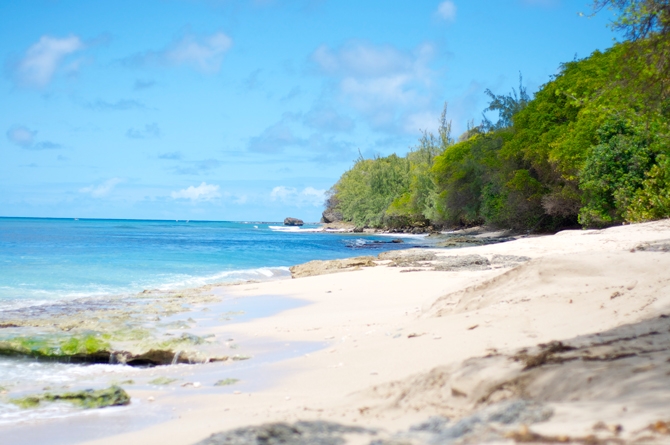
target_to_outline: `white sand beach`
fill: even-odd
[[[311,277],[226,287],[220,291],[237,297],[272,296],[300,299],[308,303],[272,316],[226,326],[240,342],[324,342],[325,348],[268,366],[266,383],[250,393],[213,394],[203,387],[183,395],[128,390],[131,396],[174,411],[173,419],[130,432],[106,437],[89,444],[193,444],[223,430],[270,422],[320,419],[380,429],[379,437],[387,437],[438,414],[456,421],[508,400],[530,400],[547,413],[543,418],[488,425],[508,441],[581,440],[588,436],[629,441],[646,437],[650,442],[667,443],[670,439],[664,427],[670,419],[670,251],[670,220],[598,230],[565,231],[549,236],[528,237],[505,243],[449,250],[431,250],[437,257],[405,267],[389,267],[390,260],[378,261],[378,266]],[[447,270],[430,270],[447,256],[480,255],[490,264],[470,263]],[[358,436],[350,443],[370,443]]]

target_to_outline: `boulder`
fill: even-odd
[[[304,225],[304,222],[298,218],[288,217],[284,219],[284,225],[289,226],[300,226]]]
[[[321,222],[324,223],[330,223],[342,221],[342,214],[332,209],[326,209],[322,214]]]

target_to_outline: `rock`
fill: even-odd
[[[661,240],[642,244],[637,246],[636,249],[641,251],[656,252],[670,252],[670,240]]]
[[[434,270],[439,271],[479,270],[484,270],[489,269],[490,263],[488,259],[480,255],[471,254],[469,255],[438,257],[438,263],[434,265]]]
[[[47,393],[29,396],[18,399],[11,399],[10,402],[24,409],[38,407],[44,402],[68,402],[85,409],[100,408],[111,406],[120,406],[130,404],[130,397],[123,389],[114,385],[108,388],[100,390],[89,389],[81,391],[57,394]]]
[[[438,258],[434,252],[420,249],[407,249],[405,250],[399,250],[383,252],[378,255],[378,260],[387,260],[405,262],[432,261]]]
[[[357,270],[363,267],[373,267],[377,265],[374,261],[375,258],[371,256],[361,256],[363,257],[358,257],[339,260],[329,260],[325,261],[317,260],[294,266],[289,269],[293,278],[297,278],[334,273],[350,270]]]
[[[364,436],[367,440],[358,442],[363,443],[369,442],[372,437],[376,435],[376,431],[360,427],[344,425],[326,421],[317,420],[315,421],[299,421],[293,424],[283,423],[273,423],[243,427],[215,434],[195,445],[255,445],[259,444],[270,445],[329,445],[344,444],[351,435]]]
[[[391,240],[391,243],[403,243],[405,242],[401,239],[398,238],[396,239]]]
[[[494,254],[491,259],[491,265],[515,266],[519,263],[530,261],[530,257],[523,256]]]
[[[354,234],[355,233],[362,233],[364,232],[364,228],[362,227],[358,227],[358,226],[353,229]]]
[[[304,222],[298,218],[288,217],[284,219],[284,225],[289,226],[300,226],[304,225]]]
[[[324,223],[330,223],[342,221],[342,217],[343,218],[341,213],[333,210],[334,209],[326,209],[322,214],[321,222]]]

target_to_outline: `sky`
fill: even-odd
[[[520,74],[529,92],[535,92],[560,70],[560,64],[610,47],[617,36],[606,26],[613,17],[606,11],[590,18],[590,0],[245,0],[42,0],[0,1],[0,216],[217,220],[238,221],[279,221],[288,216],[318,222],[326,193],[359,156],[403,155],[416,146],[423,131],[435,132],[445,102],[456,138],[470,122],[479,123],[487,103],[486,88],[503,95],[518,87]]]

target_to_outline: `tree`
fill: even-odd
[[[618,30],[623,31],[625,36],[632,41],[638,41],[654,35],[666,39],[670,32],[670,1],[666,0],[594,0],[593,5],[594,12],[598,12],[606,8],[615,9],[619,11],[618,19],[611,24],[612,28]]]

